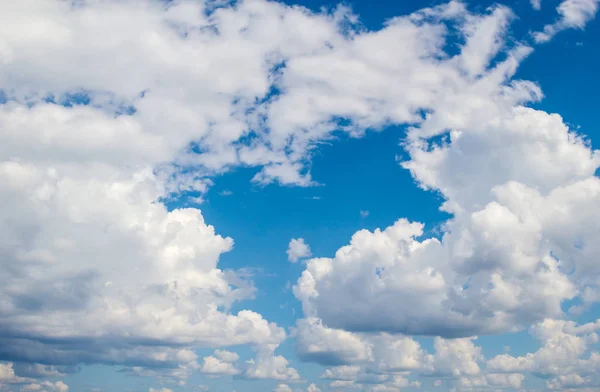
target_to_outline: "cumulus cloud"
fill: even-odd
[[[235,375],[240,373],[240,370],[235,365],[235,363],[239,358],[238,354],[224,350],[216,350],[214,354],[203,358],[203,362],[200,367],[200,371],[207,374],[216,375]]]
[[[338,365],[348,363],[359,362],[367,360],[371,357],[371,349],[369,345],[362,341],[360,337],[353,333],[338,329],[334,329],[325,327],[320,319],[316,318],[307,318],[298,320],[296,333],[297,351],[299,357],[304,360],[317,362],[326,365]]]
[[[450,378],[457,389],[521,388],[527,372],[548,377],[547,388],[595,387],[594,368],[574,369],[583,362],[589,366],[595,356],[583,342],[593,340],[595,336],[546,338],[556,357],[565,358],[565,362],[547,363],[533,361],[537,353],[522,357],[500,356],[486,363],[472,335],[511,332],[565,317],[561,306],[566,300],[579,299],[586,305],[597,301],[599,272],[594,261],[600,252],[594,240],[598,233],[600,182],[594,174],[600,165],[600,154],[580,135],[566,125],[560,116],[525,106],[542,98],[541,88],[530,82],[511,80],[517,66],[531,50],[520,45],[506,51],[501,60],[491,63],[503,46],[509,14],[500,8],[486,16],[467,19],[465,45],[455,61],[471,75],[478,75],[477,82],[465,85],[456,93],[463,98],[440,99],[422,122],[410,128],[403,144],[410,158],[400,164],[409,170],[421,188],[437,192],[445,199],[440,209],[451,214],[439,237],[424,236],[424,225],[401,218],[385,229],[360,230],[333,257],[310,259],[293,292],[302,303],[305,319],[298,322],[298,354],[324,364],[339,365],[324,372],[334,388],[360,388],[375,383],[380,388],[394,388],[390,376],[395,371],[408,371],[427,376]],[[434,353],[428,354],[418,343],[402,338],[395,342],[407,356],[385,354],[390,341],[383,345],[377,341],[396,334],[434,335]],[[352,350],[340,351],[339,337],[353,343],[350,347],[363,347],[370,355],[359,357]],[[573,9],[564,4],[563,11],[572,22],[578,20]],[[373,374],[385,375],[378,380],[370,378]]]
[[[5,384],[19,384],[33,381],[32,379],[18,376],[16,374],[13,367],[13,363],[10,362],[6,363],[0,363],[0,385]]]
[[[278,384],[273,390],[273,392],[292,392],[292,390],[288,385],[284,384]]]
[[[52,367],[29,369],[45,378],[82,362],[122,365],[127,373],[184,380],[194,371],[253,379],[300,380],[300,375],[276,349],[286,337],[285,330],[251,310],[230,311],[255,295],[255,287],[241,274],[219,268],[219,257],[232,249],[234,241],[209,224],[197,208],[167,208],[167,200],[189,196],[198,202],[213,182],[209,178],[241,165],[260,168],[254,182],[314,186],[309,167],[312,150],[338,130],[354,137],[391,124],[412,124],[404,143],[410,159],[403,163],[421,187],[439,192],[445,200],[442,209],[453,214],[440,238],[423,238],[423,224],[400,219],[385,230],[360,231],[331,258],[312,259],[294,289],[307,317],[296,324],[300,357],[330,365],[373,366],[388,372],[399,369],[454,375],[464,386],[517,385],[518,376],[481,376],[479,352],[468,336],[517,329],[549,317],[560,318],[562,300],[580,296],[585,305],[596,301],[600,277],[596,262],[599,182],[594,175],[600,158],[581,137],[569,130],[560,117],[525,107],[543,96],[534,82],[512,80],[517,66],[532,49],[504,42],[513,12],[499,5],[479,14],[454,1],[388,20],[380,30],[367,31],[345,6],[319,12],[261,0],[248,0],[215,8],[199,1],[79,2],[25,0],[0,3],[1,44],[0,165],[0,321],[0,358]],[[543,34],[550,36],[566,26],[581,28],[597,12],[595,0],[566,0],[559,6],[560,20]],[[361,367],[353,379],[334,379],[331,386],[352,388],[373,381],[370,390],[393,390],[412,383],[399,375],[374,376]],[[456,341],[436,340],[436,353],[427,355],[412,339],[376,335],[382,331],[464,337]],[[66,392],[64,383],[44,384],[15,373],[12,363],[0,365],[0,383],[23,383]],[[256,358],[239,365],[236,353],[219,350],[199,361],[193,350],[246,344],[255,350]],[[308,245],[299,239],[291,241],[288,256],[292,262],[311,255]],[[583,384],[573,374],[558,374],[552,385]],[[445,53],[451,33],[460,38],[459,54]],[[395,356],[386,346],[398,348],[405,356]]]
[[[599,0],[564,0],[558,5],[557,10],[559,14],[558,20],[552,24],[545,25],[542,31],[533,33],[534,40],[538,43],[548,42],[554,35],[563,30],[575,28],[579,29],[583,29],[588,22],[594,18],[598,10]]]
[[[541,342],[541,347],[535,352],[517,357],[506,354],[499,355],[487,361],[487,368],[498,373],[523,372],[530,372],[541,376],[547,379],[546,384],[548,389],[564,390],[570,388],[600,388],[600,379],[597,375],[600,370],[600,356],[597,352],[589,350],[600,340],[596,332],[600,327],[600,321],[579,325],[572,321],[547,319],[530,327],[530,333]]]
[[[365,345],[370,347],[371,353],[370,358],[355,360],[350,364],[340,365],[327,368],[321,376],[322,379],[328,381],[331,388],[373,391],[397,391],[407,387],[419,388],[421,383],[420,379],[443,378],[447,384],[458,390],[520,388],[524,383],[526,369],[503,369],[490,365],[491,360],[486,361],[481,347],[477,345],[477,338],[444,339],[436,336],[433,341],[433,351],[430,353],[411,337],[396,335],[368,333],[357,336]],[[434,386],[442,386],[441,379],[433,382]]]
[[[253,379],[270,379],[286,381],[295,381],[300,379],[300,376],[296,370],[289,366],[289,361],[284,357],[280,355],[275,355],[267,350],[263,352],[258,352],[256,360],[250,360],[246,362],[246,366],[242,374],[242,378]]]
[[[294,289],[307,317],[318,317],[329,327],[356,332],[379,331],[452,337],[515,331],[548,317],[562,318],[561,302],[575,297],[592,298],[597,289],[598,271],[593,260],[599,250],[592,239],[597,233],[598,200],[600,183],[594,174],[600,163],[600,155],[580,136],[566,126],[560,116],[524,107],[522,103],[539,99],[542,91],[530,82],[509,80],[526,49],[519,47],[508,53],[506,60],[486,69],[504,33],[504,13],[497,11],[475,22],[483,30],[472,33],[463,50],[476,45],[472,40],[484,39],[491,51],[482,63],[460,59],[482,75],[471,89],[462,90],[463,99],[440,102],[421,124],[410,129],[404,144],[410,158],[401,164],[410,171],[422,188],[439,192],[445,199],[441,209],[454,215],[444,226],[441,238],[423,238],[423,224],[400,219],[383,230],[357,231],[348,245],[340,248],[333,257],[311,259]]]
[[[288,260],[294,263],[303,258],[309,257],[311,254],[310,245],[306,244],[304,238],[292,238],[289,243],[287,252]]]
[[[314,384],[310,384],[307,388],[307,392],[321,392],[321,389],[319,388],[313,383]]]

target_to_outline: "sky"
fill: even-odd
[[[320,392],[599,391],[600,383],[600,203],[598,103],[600,56],[599,0],[385,1],[143,0],[0,0],[0,391],[95,392]]]

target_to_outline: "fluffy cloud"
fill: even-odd
[[[255,182],[314,185],[307,164],[316,145],[339,130],[355,137],[390,124],[413,124],[404,143],[410,159],[403,163],[423,188],[438,191],[446,199],[442,209],[453,214],[441,238],[422,239],[423,225],[401,219],[385,230],[360,231],[332,258],[312,259],[294,289],[307,317],[296,325],[300,356],[331,365],[366,364],[390,372],[397,368],[452,375],[468,386],[482,385],[479,353],[468,336],[517,329],[549,317],[560,317],[562,300],[580,296],[586,306],[598,298],[597,232],[599,183],[594,174],[600,158],[582,139],[569,130],[560,117],[522,106],[541,97],[541,90],[531,82],[511,80],[517,65],[532,50],[524,45],[509,46],[503,41],[513,13],[501,5],[477,15],[456,1],[388,20],[380,30],[364,31],[351,11],[343,7],[317,13],[264,0],[248,0],[221,7],[194,1],[78,2],[26,0],[0,3],[0,89],[0,207],[0,310],[0,358],[69,367],[83,362],[121,365],[134,374],[184,379],[197,370],[213,374],[234,374],[253,379],[300,380],[300,375],[275,349],[287,337],[284,330],[252,310],[229,311],[234,303],[254,297],[253,284],[218,266],[220,256],[232,249],[234,240],[216,231],[196,208],[167,208],[165,200],[202,195],[211,184],[209,177],[237,166],[261,167]],[[597,2],[567,0],[559,6],[560,26],[581,27],[596,13]],[[436,340],[436,353],[427,355],[412,339],[379,335],[367,340],[361,333],[382,331],[466,337],[456,341]],[[369,376],[362,367],[353,380],[335,379],[331,385],[352,388],[370,380],[383,381],[372,390],[394,390],[409,382],[400,376]],[[251,344],[257,358],[237,368],[235,354],[219,350],[198,363],[194,348]],[[64,384],[43,385],[15,374],[11,364],[0,365],[0,381],[66,390]],[[486,385],[518,385],[516,376],[484,376]],[[444,52],[451,33],[461,39],[458,55]],[[561,373],[553,383],[578,384],[577,376]],[[311,254],[304,243],[289,256],[292,261]],[[386,343],[404,353],[399,357],[385,347]]]
[[[522,101],[539,99],[541,91],[529,82],[506,80],[513,72],[524,49],[518,47],[506,60],[485,71],[474,87],[463,90],[464,99],[442,102],[422,123],[409,131],[404,144],[411,158],[402,162],[423,188],[439,192],[446,199],[441,208],[454,216],[444,225],[442,238],[423,238],[423,224],[400,219],[384,230],[360,231],[354,234],[349,245],[340,248],[333,258],[316,258],[307,262],[307,267],[294,289],[307,317],[319,317],[329,327],[357,332],[370,331],[439,335],[451,337],[518,330],[547,317],[562,317],[561,302],[576,297],[592,300],[597,290],[598,272],[594,259],[600,251],[593,240],[598,234],[595,222],[599,215],[600,182],[594,174],[600,163],[600,154],[564,124],[560,116],[521,106]]]
[[[46,381],[40,383],[34,383],[26,385],[20,390],[25,391],[30,391],[51,392],[68,392],[69,388],[66,384],[61,381],[54,382]]]
[[[284,384],[278,384],[273,390],[273,392],[292,392],[292,390],[288,385]]]
[[[6,363],[0,363],[0,390],[10,390],[9,385],[20,386],[21,391],[61,392],[68,392],[69,386],[62,381],[53,381],[43,380],[43,378],[49,377],[64,376],[64,374],[59,372],[55,367],[38,364],[31,364],[21,363],[15,364],[10,362]]]
[[[300,319],[297,323],[296,340],[297,338],[298,355],[302,360],[313,361],[327,365],[337,365],[346,363],[361,362],[367,360],[371,357],[371,347],[360,339],[358,335],[342,330],[329,328],[325,327],[319,319],[314,318]]]
[[[596,332],[600,327],[600,320],[593,323],[578,325],[572,321],[547,319],[530,327],[530,333],[541,342],[541,346],[537,351],[518,357],[511,356],[507,354],[497,356],[487,361],[487,368],[498,373],[523,372],[528,372],[538,375],[547,379],[547,388],[562,390],[570,388],[600,387],[600,378],[596,377],[600,369],[600,355],[596,352],[590,350],[599,340]]]
[[[523,357],[500,356],[485,363],[481,350],[469,336],[515,331],[564,317],[561,307],[565,300],[581,299],[583,308],[598,300],[599,277],[596,260],[600,250],[597,245],[600,193],[600,182],[594,174],[600,165],[600,156],[583,137],[570,129],[559,116],[524,106],[543,97],[540,88],[531,82],[511,80],[517,66],[531,49],[517,45],[492,64],[503,44],[507,14],[500,8],[488,16],[470,20],[465,28],[466,43],[455,60],[467,73],[478,77],[446,97],[440,95],[423,121],[409,129],[404,145],[410,158],[402,162],[422,188],[438,192],[444,199],[441,209],[453,215],[442,227],[442,236],[425,238],[423,224],[400,219],[384,230],[360,230],[333,257],[311,259],[293,291],[302,304],[306,319],[298,322],[298,354],[325,364],[334,357],[338,366],[327,371],[323,377],[335,379],[331,387],[362,388],[368,374],[388,374],[376,383],[380,389],[392,388],[389,374],[394,371],[412,371],[423,375],[450,378],[458,389],[521,388],[527,372],[548,377],[547,388],[595,387],[594,368],[583,370],[575,367],[593,364],[595,356],[584,343],[595,337],[562,336],[546,338],[549,349]],[[393,338],[406,355],[386,355],[385,347],[393,347],[392,342],[382,345],[377,340],[390,339],[386,333],[434,335],[435,353],[427,354],[417,343],[407,338]],[[359,357],[351,351],[339,350],[341,336],[354,347],[365,346],[370,356]],[[563,3],[561,13],[576,25],[576,11]],[[545,356],[565,359],[544,363]]]
[[[310,246],[306,244],[304,238],[298,238],[296,239],[292,238],[289,243],[287,252],[288,260],[294,263],[303,258],[309,257],[311,255]]]
[[[32,381],[31,379],[18,376],[16,374],[13,367],[13,363],[0,363],[0,385],[5,384],[18,384]]]
[[[235,375],[240,373],[240,370],[235,366],[235,362],[239,359],[239,354],[223,350],[216,350],[213,356],[204,357],[203,362],[200,368],[200,371],[207,374],[216,375]]]
[[[329,367],[320,377],[329,381],[330,388],[345,389],[355,389],[369,391],[397,391],[407,387],[420,388],[422,383],[419,379],[443,378],[447,384],[458,390],[521,388],[525,379],[524,372],[529,372],[526,368],[517,369],[507,368],[501,369],[493,365],[494,359],[486,361],[482,353],[482,348],[476,344],[476,338],[444,339],[439,337],[433,338],[433,352],[429,353],[417,342],[410,337],[385,334],[360,334],[360,340],[372,350],[371,357],[351,364]],[[442,381],[436,380],[433,386],[442,386]]]
[[[267,351],[258,352],[256,360],[251,360],[247,361],[242,377],[249,379],[270,379],[286,381],[293,381],[301,379],[298,373],[294,368],[289,367],[289,361],[281,355],[275,355],[267,350]]]
[[[321,389],[319,388],[314,384],[310,384],[307,388],[307,392],[321,392]]]
[[[535,32],[533,36],[536,42],[541,43],[549,41],[554,35],[563,30],[572,28],[583,29],[587,23],[594,18],[598,9],[599,0],[564,0],[558,5],[557,10],[559,14],[559,18],[555,23],[544,26],[543,31]]]

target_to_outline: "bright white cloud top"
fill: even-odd
[[[303,238],[296,238],[298,239],[292,238],[289,243],[287,252],[288,260],[294,263],[303,258],[311,256],[310,245],[306,244]]]
[[[350,9],[342,6],[318,13],[274,2],[247,0],[228,6],[195,1],[0,1],[0,168],[0,360],[0,389],[67,391],[63,370],[83,363],[125,366],[129,373],[176,382],[150,391],[169,391],[181,387],[192,374],[277,380],[274,391],[348,389],[389,392],[422,385],[414,376],[443,380],[438,384],[461,389],[521,388],[527,371],[545,376],[548,389],[600,388],[600,356],[596,352],[598,321],[581,325],[565,320],[564,301],[579,300],[570,312],[583,312],[600,299],[600,180],[595,174],[600,164],[600,154],[557,115],[529,107],[544,96],[537,83],[513,78],[519,65],[533,50],[533,43],[507,40],[514,13],[504,5],[473,13],[465,4],[454,1],[390,19],[380,30],[365,30]],[[403,145],[408,157],[400,163],[422,188],[441,194],[443,210],[451,214],[440,238],[424,238],[424,225],[401,218],[383,230],[359,230],[334,256],[309,259],[293,290],[304,312],[291,333],[255,311],[241,310],[258,290],[243,276],[219,267],[220,256],[233,249],[234,241],[206,222],[199,208],[167,208],[166,202],[193,192],[205,193],[216,175],[241,167],[260,167],[255,183],[306,186],[316,185],[309,169],[313,150],[340,131],[357,138],[390,125],[409,126]],[[538,351],[521,356],[501,355],[486,359],[473,336],[528,330],[542,345]],[[559,18],[534,35],[534,42],[545,42],[564,29],[581,29],[594,18],[599,3],[594,0],[564,0],[558,7]],[[330,366],[320,378],[307,380],[276,350],[291,335],[296,341],[298,358]],[[290,240],[287,256],[292,263],[311,256],[310,247],[300,238]],[[433,352],[428,352],[411,335],[435,336]],[[234,347],[250,346],[254,358],[243,362]],[[463,42],[455,54],[446,46],[452,32]],[[212,354],[198,355],[197,349],[211,349]]]

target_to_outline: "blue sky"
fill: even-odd
[[[600,307],[599,247],[600,191],[596,97],[600,87],[600,26],[595,19],[598,0],[478,2],[288,2],[114,1],[50,2],[0,3],[0,176],[0,287],[0,391],[299,392],[336,391],[592,391],[600,389]],[[293,248],[300,239],[307,247]]]

